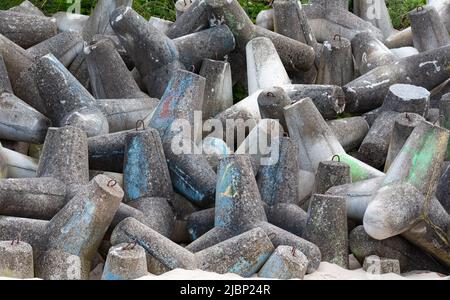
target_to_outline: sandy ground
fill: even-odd
[[[312,274],[306,275],[304,279],[307,280],[406,280],[410,279],[417,280],[450,280],[450,276],[445,277],[437,273],[422,271],[413,272],[400,275],[394,274],[373,275],[366,273],[363,269],[347,270],[336,265],[325,262],[322,262],[317,271]],[[249,278],[243,278],[235,274],[220,274],[197,270],[191,270],[176,269],[159,276],[151,275],[140,278],[137,280],[238,280],[247,279]],[[255,276],[249,279],[256,280],[261,279]],[[0,277],[0,280],[12,278],[4,278]]]
[[[450,280],[450,277],[444,277],[436,273],[430,272],[415,272],[401,275],[394,274],[372,275],[367,273],[361,268],[354,270],[346,270],[336,265],[325,262],[322,262],[317,271],[312,274],[306,275],[304,279],[307,280],[406,280],[410,279],[419,280],[441,280],[445,279]],[[198,270],[190,271],[177,269],[158,276],[146,276],[139,279],[140,280],[238,280],[245,279],[235,274],[226,274],[222,275]],[[258,279],[257,277],[253,277],[250,279]]]

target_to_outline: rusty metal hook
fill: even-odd
[[[142,126],[142,130],[145,130],[145,124],[143,120],[141,119],[137,121],[136,124],[136,131],[138,131],[140,127],[141,124]]]
[[[342,161],[340,160],[340,156],[338,155],[333,155],[332,159],[330,160],[333,161],[334,161],[334,157],[335,158],[339,159],[336,161],[338,162]]]
[[[292,249],[292,253],[293,257],[296,257],[296,249],[297,251],[296,247],[293,246]]]
[[[276,236],[277,235],[273,232],[268,235],[268,236],[270,240],[273,240]]]
[[[112,179],[108,181],[107,186],[110,187],[114,187],[117,183],[117,181],[113,179]]]
[[[134,250],[137,244],[137,241],[136,240],[132,242],[130,242],[125,246],[121,249],[124,250]]]
[[[21,233],[18,233],[16,237],[12,240],[11,245],[15,245],[14,244],[16,241],[16,245],[20,244]]]

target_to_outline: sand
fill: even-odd
[[[346,270],[336,265],[325,262],[322,262],[315,273],[306,275],[304,279],[307,280],[450,280],[450,276],[446,277],[437,273],[424,271],[420,271],[412,272],[400,275],[394,274],[372,275],[367,273],[361,268],[353,270]],[[255,276],[251,278],[244,278],[234,274],[220,274],[208,272],[200,270],[190,270],[176,269],[158,276],[154,275],[150,275],[139,278],[138,280],[249,280],[247,279],[256,280],[262,279]],[[6,278],[0,277],[0,280],[7,280],[12,278]]]

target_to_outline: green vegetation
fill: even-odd
[[[175,11],[174,0],[134,0],[134,9],[142,15],[147,18],[151,16],[157,16],[169,20],[175,20]],[[409,21],[406,15],[409,11],[420,5],[426,4],[426,0],[386,0],[391,15],[394,27],[400,29],[409,26]],[[43,10],[46,14],[52,14],[58,11],[65,11],[72,6],[74,2],[79,0],[30,0],[37,6]],[[269,9],[269,0],[238,0],[246,11],[249,16],[254,20],[259,12],[265,9]],[[81,0],[81,13],[85,14],[89,14],[93,7],[95,6],[96,0]],[[20,4],[23,0],[1,0],[0,9],[7,9],[13,6]],[[302,0],[303,3],[307,3],[307,0]],[[350,0],[350,7],[352,6]]]

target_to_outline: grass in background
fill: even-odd
[[[156,16],[168,20],[175,20],[175,11],[174,0],[134,0],[134,9],[147,19],[152,16]],[[398,29],[401,29],[409,26],[409,20],[407,17],[407,13],[418,6],[426,4],[426,0],[385,0],[389,9],[394,27]],[[76,0],[31,0],[34,4],[46,13],[50,15],[58,11],[66,11],[72,4]],[[262,10],[270,8],[268,0],[238,0],[249,16],[254,22],[258,13]],[[89,14],[95,5],[96,0],[81,0],[81,13],[85,14]],[[23,0],[1,0],[0,7],[1,10],[20,4]],[[307,0],[302,0],[302,3],[307,3]],[[350,7],[352,7],[352,1],[350,1]]]

